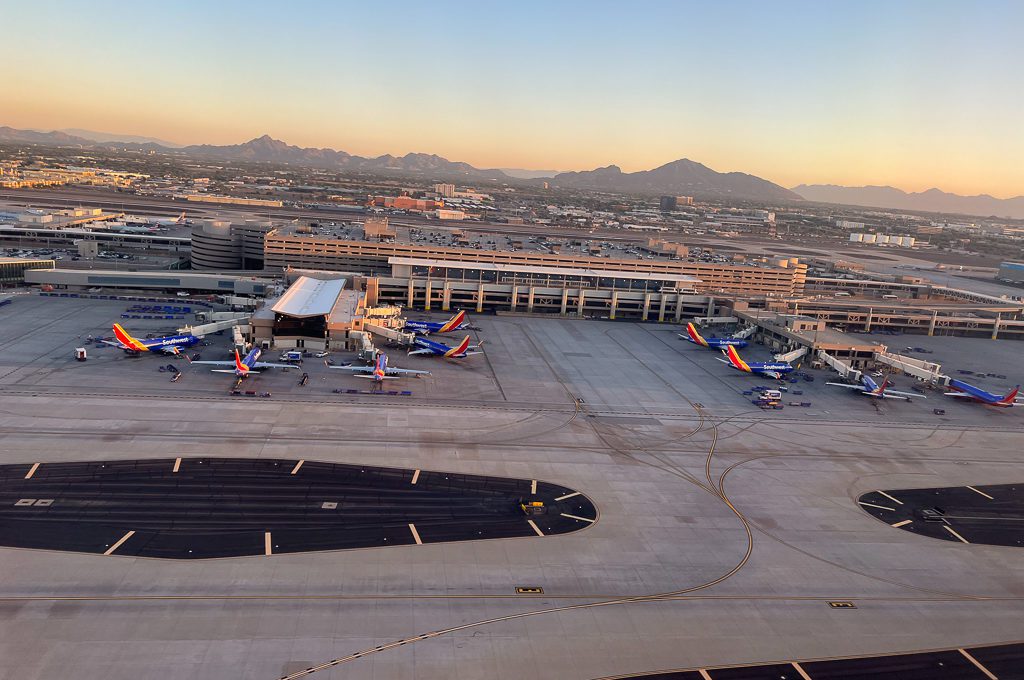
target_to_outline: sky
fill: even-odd
[[[432,153],[484,167],[578,170],[616,164],[628,171],[648,169],[685,156],[720,171],[746,171],[786,186],[807,183],[892,185],[912,192],[934,187],[963,194],[988,193],[1002,198],[1024,194],[1024,40],[1024,2],[989,0],[670,1],[356,2],[309,0],[78,2],[0,0],[5,48],[0,77],[0,125],[38,129],[78,128],[158,137],[179,143],[233,144],[266,134],[300,146],[330,147],[361,155]]]

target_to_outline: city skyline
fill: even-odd
[[[988,2],[980,8],[950,3],[864,3],[842,7],[803,3],[736,3],[712,7],[694,4],[638,3],[627,12],[612,4],[519,5],[466,12],[453,4],[393,4],[386,10],[304,3],[305,14],[266,3],[219,5],[201,12],[197,4],[125,8],[108,2],[84,11],[46,2],[11,9],[11,31],[11,67],[0,74],[0,84],[11,96],[0,124],[35,129],[80,128],[157,137],[178,143],[235,144],[266,134],[299,146],[328,147],[366,156],[426,152],[488,168],[585,170],[616,163],[627,171],[653,168],[684,156],[720,171],[744,171],[780,184],[892,185],[911,192],[935,187],[964,195],[987,193],[1002,198],[1024,194],[1024,136],[1015,114],[1024,107],[1024,93],[1011,85],[1024,57],[1012,34],[1024,11],[1009,2]]]

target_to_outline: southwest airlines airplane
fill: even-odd
[[[430,375],[429,371],[406,369],[388,366],[388,357],[384,352],[377,355],[373,366],[328,366],[332,369],[347,370],[356,373],[356,377],[371,379],[379,383],[385,380],[396,379],[405,375]]]
[[[739,348],[744,348],[748,345],[747,340],[731,338],[710,338],[706,339],[699,334],[693,323],[687,323],[687,335],[679,334],[679,337],[692,343],[706,348],[722,350],[729,346],[733,346]]]
[[[1024,402],[1018,401],[1019,385],[1003,396],[990,393],[970,384],[955,379],[951,379],[948,386],[955,391],[943,393],[947,396],[968,399],[988,405],[1000,407],[1011,407],[1024,404]]]
[[[140,340],[133,337],[119,324],[115,323],[112,328],[117,342],[103,339],[103,343],[119,348],[130,354],[149,352],[179,355],[181,349],[190,347],[200,342],[200,338],[190,334],[171,336]]]
[[[440,334],[452,332],[459,330],[464,330],[469,328],[469,324],[465,322],[465,310],[459,312],[446,322],[436,322],[418,321],[410,320],[405,323],[405,330],[417,333],[424,334],[436,333]]]
[[[890,399],[901,399],[909,401],[915,397],[925,399],[925,396],[913,393],[902,392],[893,390],[887,390],[888,382],[887,377],[881,385],[876,384],[869,376],[863,375],[861,378],[861,384],[849,384],[843,383],[827,382],[826,385],[838,386],[859,391],[862,395],[873,398]]]
[[[240,379],[247,377],[250,373],[257,373],[266,368],[296,368],[291,364],[283,364],[260,362],[261,349],[254,347],[244,358],[240,358],[238,350],[236,348],[234,361],[225,360],[221,361],[193,361],[192,364],[199,364],[219,366],[228,366],[233,367],[228,369],[211,369],[212,372],[233,373]]]
[[[412,355],[423,354],[450,358],[461,358],[483,353],[478,351],[467,351],[479,349],[479,345],[473,346],[469,344],[471,337],[467,335],[457,346],[451,347],[443,343],[430,340],[417,336],[414,341],[415,345],[418,349],[412,350],[407,354]]]
[[[791,372],[794,368],[790,364],[783,362],[767,362],[749,363],[744,361],[739,355],[735,347],[730,345],[726,349],[723,353],[728,359],[718,359],[737,370],[748,373],[758,374],[777,379],[781,379],[784,374]]]

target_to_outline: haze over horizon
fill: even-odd
[[[1014,86],[1024,62],[1024,48],[1013,33],[1024,19],[1024,6],[1006,1],[976,5],[916,0],[898,3],[866,2],[845,6],[812,2],[700,4],[639,1],[624,9],[611,3],[521,4],[465,10],[463,5],[395,3],[385,8],[311,1],[296,8],[266,2],[145,6],[43,2],[7,8],[10,67],[0,72],[0,86],[9,94],[0,124],[35,129],[84,128],[160,138],[179,143],[235,144],[266,134],[300,146],[328,147],[366,156],[426,152],[488,168],[558,168],[585,170],[616,163],[626,171],[649,169],[685,156],[717,170],[748,172],[780,184],[891,185],[910,192],[930,189],[1005,197],[1024,195],[1024,130],[1016,113],[1024,109],[1024,90]]]

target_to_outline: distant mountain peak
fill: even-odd
[[[696,161],[683,158],[662,165],[651,170],[625,173],[615,164],[589,171],[561,173],[551,179],[551,184],[562,187],[600,190],[627,193],[690,195],[705,198],[736,198],[769,201],[797,201],[802,200],[798,194],[761,178],[741,172],[719,173]]]
[[[995,198],[987,194],[964,196],[951,193],[935,188],[915,193],[909,193],[890,186],[872,186],[850,187],[835,185],[811,185],[801,184],[793,190],[809,201],[911,211],[931,212],[1017,219],[1024,219],[1024,196],[1002,199]]]

